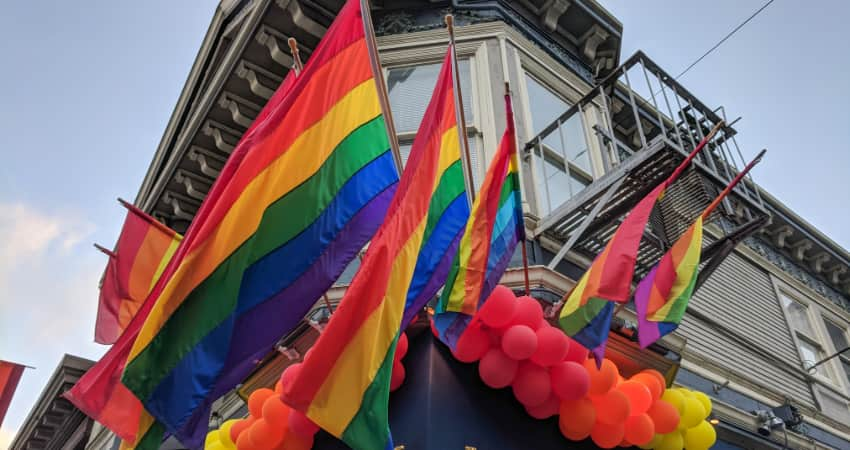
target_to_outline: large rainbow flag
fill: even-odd
[[[629,301],[639,245],[649,217],[656,203],[666,190],[682,173],[689,165],[692,160],[705,146],[719,127],[711,131],[673,172],[638,203],[627,215],[605,247],[567,296],[559,317],[559,323],[564,332],[586,348],[592,351],[597,361],[601,361],[610,328],[610,324],[614,308],[612,302],[623,303]]]
[[[696,284],[701,255],[701,248],[703,240],[703,223],[746,174],[760,161],[766,151],[762,151],[741,171],[736,176],[710,204],[639,283],[634,294],[638,323],[638,336],[641,347],[645,348],[676,329],[681,322]]]
[[[153,450],[159,448],[165,431],[163,425],[155,420],[144,408],[142,404],[120,380],[134,342],[164,286],[186,254],[187,244],[192,241],[219,198],[248,152],[255,144],[255,139],[261,136],[258,131],[270,126],[267,122],[272,112],[276,111],[294,85],[295,78],[291,71],[249,128],[227,161],[195,217],[184,238],[146,299],[119,338],[101,359],[84,374],[72,388],[63,395],[85,414],[102,424],[122,439],[121,449]]]
[[[518,173],[518,161],[511,98],[506,93],[505,98],[507,125],[498,150],[491,162],[481,188],[480,195],[475,200],[447,281],[438,303],[435,323],[442,341],[453,348],[458,337],[482,302],[486,300],[506,269],[517,245],[525,238]]]
[[[159,295],[128,356],[122,381],[156,418],[185,445],[194,448],[202,446],[212,402],[241,382],[280,337],[293,329],[370,238],[381,223],[399,180],[382,115],[358,1],[347,2],[304,68],[261,127],[250,136],[252,144],[213,203],[192,236],[181,248],[183,257]]]
[[[95,329],[95,342],[103,344],[113,344],[125,329],[151,291],[173,255],[183,237],[133,205],[119,199],[122,205],[127,208],[127,215],[114,251],[95,246],[109,256],[100,291],[99,305]]]
[[[465,187],[463,167],[458,143],[460,138],[458,131],[464,128],[457,124],[456,112],[445,112],[451,117],[445,117],[446,121],[454,121],[454,125],[444,133],[440,149],[441,167],[445,167],[438,180],[431,201],[422,245],[408,293],[401,329],[405,329],[407,325],[429,300],[433,298],[445,282],[469,215],[469,204]],[[446,97],[445,101],[454,103],[456,77],[454,63],[454,47],[450,45],[445,56],[442,71],[433,95]],[[429,139],[428,135],[421,137],[421,131],[416,139]]]
[[[451,64],[444,64],[433,95],[421,123],[397,191],[383,224],[372,241],[359,269],[337,309],[304,363],[297,378],[285,388],[283,398],[292,407],[303,412],[318,425],[356,450],[392,449],[387,413],[390,380],[396,343],[416,266],[425,242],[424,236],[433,218],[434,205],[443,201],[436,196],[449,170],[456,165],[459,153],[459,143],[452,87]]]

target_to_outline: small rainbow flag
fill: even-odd
[[[466,193],[463,165],[458,144],[460,137],[458,130],[464,128],[458,126],[455,112],[446,112],[452,117],[446,117],[446,121],[454,121],[455,125],[446,131],[441,139],[440,155],[442,171],[432,196],[422,245],[408,293],[401,329],[404,330],[413,318],[444,284],[469,215],[469,204]],[[454,47],[450,45],[444,60],[441,76],[445,76],[452,80],[456,79],[454,63]],[[433,95],[444,95],[454,103],[455,95],[454,83],[446,84],[441,78]]]
[[[518,171],[518,164],[513,116],[510,95],[505,95],[507,125],[498,150],[489,167],[481,188],[480,196],[476,198],[447,281],[438,304],[435,324],[444,343],[453,348],[456,340],[482,302],[486,300],[506,269],[518,243],[525,239]]]
[[[25,366],[6,361],[0,360],[0,425],[2,425],[3,420],[8,409],[24,370]]]
[[[639,343],[643,349],[677,328],[682,319],[695,286],[700,259],[703,229],[703,219],[701,215],[684,233],[638,285],[634,295],[639,327]]]
[[[434,92],[419,129],[398,188],[383,224],[373,239],[358,271],[334,314],[305,361],[298,376],[284,391],[283,398],[292,407],[303,412],[318,425],[356,450],[393,449],[388,421],[389,388],[396,344],[415,269],[424,244],[424,236],[432,217],[433,206],[443,178],[456,163],[459,153],[455,105],[451,87],[453,80],[450,64],[444,64]]]
[[[173,255],[182,237],[177,233],[159,222],[133,205],[119,199],[128,212],[114,252],[97,245],[95,246],[109,256],[100,291],[99,304],[95,329],[95,342],[106,345],[113,344],[125,329],[151,291]]]
[[[212,402],[241,382],[255,368],[255,361],[265,355],[279,338],[295,327],[319,298],[328,289],[381,224],[399,180],[382,113],[359,2],[347,2],[301,72],[261,124],[237,146],[250,146],[217,196],[203,202],[208,207],[177,252],[183,256],[157,298],[129,353],[122,382],[166,428],[188,447],[200,447],[204,441]]]
[[[676,180],[719,129],[719,124],[697,146],[669,177],[658,185],[629,212],[601,253],[596,258],[567,296],[559,317],[559,324],[565,333],[591,351],[599,363],[603,355],[614,308],[611,302],[626,303],[629,299],[639,245],[649,217],[656,203],[670,185]]]
[[[639,283],[634,294],[638,323],[638,336],[641,347],[645,348],[676,329],[681,322],[695,287],[700,262],[703,233],[703,224],[720,203],[755,165],[759,163],[765,152],[764,149],[740,172],[712,202],[674,244],[671,248]]]

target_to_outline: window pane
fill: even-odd
[[[807,369],[817,362],[821,360],[821,353],[819,349],[813,345],[804,340],[800,340],[799,347],[802,361],[804,369]]]
[[[551,123],[567,110],[568,104],[532,77],[526,75],[526,82],[529,104],[532,120],[532,130],[535,135]]]
[[[780,299],[785,309],[792,326],[798,331],[800,331],[810,337],[816,336],[815,334],[807,313],[807,308],[794,300],[780,293]]]
[[[553,210],[559,206],[571,197],[571,193],[570,178],[567,174],[566,170],[562,163],[549,155],[545,155],[544,162],[546,177],[546,181],[550,198],[549,199],[549,211]]]
[[[397,132],[402,133],[416,132],[429,102],[441,68],[441,63],[408,67],[388,69],[387,81],[390,104]],[[459,60],[458,65],[461,82],[461,89],[463,94],[464,112],[467,124],[473,124],[471,76],[469,60]]]
[[[562,130],[567,160],[580,168],[587,173],[591,174],[590,158],[580,115],[572,115],[562,126]]]
[[[836,325],[828,320],[825,320],[825,324],[829,335],[834,347],[836,351],[840,351],[848,346],[848,342],[846,337],[845,330]]]
[[[586,179],[571,172],[570,177],[570,186],[572,195],[575,195],[585,188],[590,184]]]

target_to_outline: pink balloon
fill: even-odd
[[[567,337],[568,345],[568,350],[564,360],[569,361],[575,362],[581,364],[587,359],[589,354],[588,350],[584,348],[581,344]]]
[[[549,397],[548,399],[539,405],[532,407],[526,406],[526,410],[531,417],[541,420],[546,419],[559,413],[561,399],[553,393]]]
[[[408,350],[409,346],[409,342],[406,333],[402,332],[398,340],[394,357],[394,360],[397,361],[401,360],[406,354]]]
[[[547,400],[551,394],[551,383],[548,370],[535,364],[528,362],[521,364],[512,383],[513,391],[516,398],[525,406],[530,407],[538,406]]]
[[[285,368],[281,375],[280,380],[282,386],[285,390],[297,376],[301,369],[303,363],[295,363]]]
[[[517,361],[527,359],[533,355],[536,351],[538,346],[537,337],[536,333],[529,327],[524,325],[513,325],[507,330],[502,338],[501,347],[505,354]]]
[[[538,329],[536,332],[538,344],[537,349],[531,357],[531,361],[541,366],[547,367],[562,361],[567,354],[569,345],[566,336],[561,330],[546,324]]]
[[[479,326],[469,326],[461,335],[458,340],[453,354],[460,362],[471,363],[477,361],[482,358],[491,346],[491,336]]]
[[[516,325],[525,325],[536,331],[543,321],[543,311],[542,307],[538,301],[528,296],[522,296],[517,299],[516,310],[511,324]]]
[[[316,434],[319,428],[316,424],[301,412],[293,409],[289,415],[288,421],[289,429],[295,434],[302,437],[311,437]]]
[[[491,327],[498,328],[503,327],[511,321],[514,315],[516,307],[516,297],[510,289],[501,285],[497,285],[477,314],[482,322]]]
[[[567,401],[573,401],[582,398],[588,393],[590,385],[590,379],[587,370],[580,364],[570,361],[564,361],[550,367],[550,374],[552,390],[560,399]]]
[[[395,361],[393,365],[391,376],[390,391],[392,392],[398,389],[403,383],[405,378],[406,372],[403,364],[399,361]]]
[[[483,382],[488,386],[492,388],[504,388],[511,384],[518,370],[518,362],[510,358],[498,348],[491,348],[481,359],[478,369]]]

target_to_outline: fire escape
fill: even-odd
[[[708,107],[642,52],[638,52],[609,74],[579,101],[527,143],[523,156],[533,158],[557,150],[566,138],[565,124],[576,114],[583,115],[590,104],[596,105],[597,122],[587,134],[597,139],[606,173],[540,219],[532,233],[535,240],[543,236],[562,245],[548,265],[551,270],[571,251],[591,259],[600,253],[627,212],[655,186],[671,174],[674,169],[713,127],[722,121],[726,123],[678,181],[671,186],[653,213],[641,244],[637,264],[637,275],[642,277],[661,256],[746,163],[736,140],[735,120],[729,122],[722,107],[714,109]],[[755,184],[748,175],[705,223],[717,223],[723,234],[712,240],[704,250],[697,289],[740,241],[764,225],[769,217]]]

